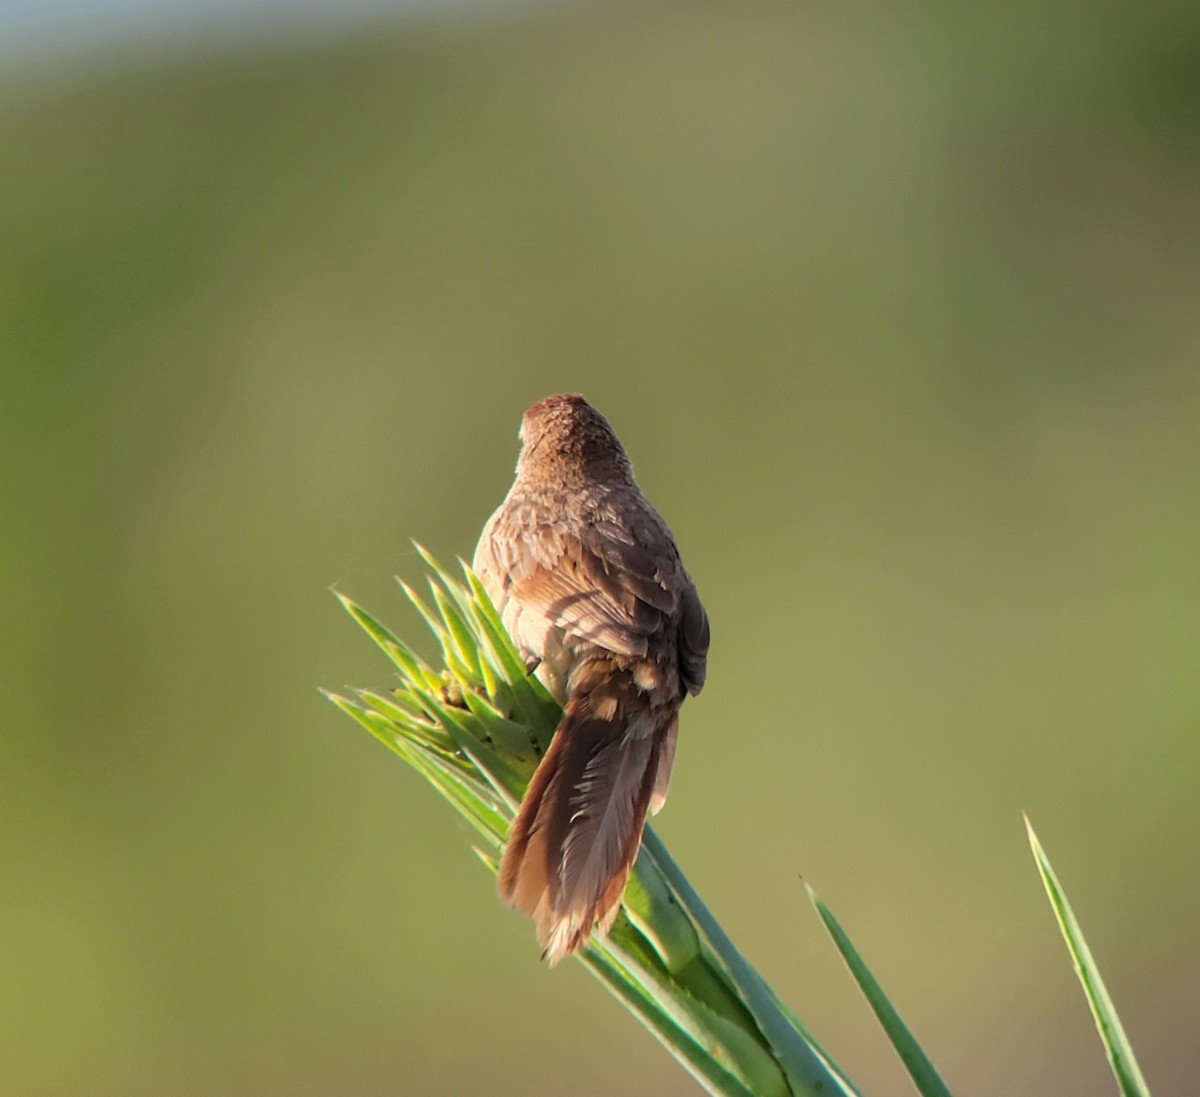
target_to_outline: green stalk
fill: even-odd
[[[577,959],[661,1042],[709,1094],[726,1097],[860,1097],[860,1091],[734,945],[651,827],[646,828],[642,848],[625,894],[622,912],[606,940],[593,939]],[[339,594],[343,607],[386,655],[399,679],[393,690],[362,690],[353,698],[329,694],[330,699],[434,786],[480,835],[479,858],[493,873],[520,799],[561,718],[561,708],[525,666],[476,576],[463,564],[464,582],[451,577],[433,557],[417,546],[430,570],[431,604],[400,583],[441,647],[441,668],[430,667],[371,614]],[[1124,1097],[1150,1097],[1095,963],[1048,860],[1030,829],[1033,852]],[[828,908],[809,891],[820,917],[924,1097],[950,1097],[946,1086]]]
[[[561,709],[536,678],[529,675],[479,582],[464,565],[465,583],[452,578],[425,550],[420,550],[430,569],[431,601],[401,584],[441,647],[442,669],[431,669],[373,615],[339,594],[342,605],[387,656],[400,680],[394,691],[364,690],[352,698],[330,694],[331,699],[425,778],[470,822],[483,839],[479,857],[493,870],[520,797],[561,716]],[[593,940],[579,959],[657,1038],[709,1093],[723,1097],[809,1097],[858,1094],[842,1072],[791,1017],[722,930],[653,831],[649,828],[626,895],[624,912],[605,941]]]

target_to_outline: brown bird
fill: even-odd
[[[665,802],[675,750],[679,708],[687,694],[697,694],[704,684],[709,636],[708,619],[666,524],[637,487],[629,459],[605,418],[579,395],[556,395],[542,401],[525,412],[520,433],[522,445],[512,489],[483,529],[473,565],[525,660],[564,707],[564,715],[519,807],[499,866],[500,897],[535,920],[540,943],[552,965],[585,945],[594,926],[602,936],[613,922],[640,845],[647,812],[656,813]]]

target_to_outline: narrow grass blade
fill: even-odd
[[[647,826],[643,839],[643,854],[648,853],[668,883],[680,905],[692,920],[709,952],[721,967],[722,975],[742,1000],[784,1071],[795,1094],[809,1094],[822,1097],[837,1093],[859,1097],[857,1089],[824,1052],[820,1051],[795,1028],[780,1008],[774,995],[762,978],[737,949],[720,924],[703,903],[652,828]]]
[[[606,955],[630,978],[636,983],[641,994],[656,1005],[679,1031],[703,1050],[706,1056],[723,1069],[729,1071],[759,1097],[791,1097],[791,1092],[783,1072],[767,1048],[753,1035],[681,990],[657,964],[652,950],[631,926],[617,926],[603,943],[592,943],[588,952]]]
[[[440,644],[447,669],[463,684],[473,685],[478,674],[472,674],[470,667],[459,654],[454,638],[446,625],[410,584],[396,576],[396,580],[409,600],[422,616]],[[432,591],[436,595],[437,589],[431,582]]]
[[[403,675],[413,681],[432,682],[435,677],[429,667],[413,653],[380,622],[351,599],[335,591],[335,595],[346,610],[388,656]]]
[[[496,659],[496,668],[510,686],[517,708],[545,750],[562,713],[537,680],[532,677],[504,628],[484,588],[474,573],[464,568],[475,600],[475,619],[486,642]]]
[[[661,1043],[707,1092],[715,1097],[771,1097],[750,1087],[720,1063],[661,1007],[637,980],[622,968],[607,951],[591,948],[581,958],[583,963]]]
[[[449,752],[454,749],[453,740],[447,735],[440,725],[429,723],[423,716],[408,711],[395,696],[390,697],[368,690],[358,690],[358,697],[382,716],[414,733],[419,729],[422,739]]]
[[[360,708],[344,697],[327,692],[325,696],[415,769],[485,837],[498,847],[508,827],[508,820],[500,815],[491,799],[494,791],[489,786],[467,778],[443,758],[417,742],[406,741],[402,729],[394,727],[372,710]]]
[[[751,1033],[673,986],[669,975],[658,965],[653,949],[632,924],[616,926],[606,941],[593,941],[579,957],[584,966],[624,1004],[710,1095],[717,1097],[792,1097],[786,1079],[768,1050]],[[498,860],[488,851],[475,846],[474,852],[494,875],[498,869]]]
[[[453,644],[458,657],[466,669],[471,672],[471,676],[479,685],[483,685],[483,674],[480,665],[480,653],[469,632],[461,614],[451,598],[431,580],[430,585],[436,606],[446,625],[449,639]]]
[[[519,759],[527,764],[531,773],[537,760],[530,737],[525,729],[505,717],[483,697],[473,691],[468,690],[463,693],[463,702],[474,717],[479,720],[486,733],[502,752],[513,759]]]
[[[482,584],[472,572],[466,573],[476,600],[479,620],[487,639],[500,662],[502,671],[506,678],[516,680],[527,674],[527,670],[506,632],[493,605]]]
[[[824,903],[806,883],[807,893],[822,921],[912,1079],[922,1097],[951,1097],[950,1091],[908,1027],[890,1001],[845,932]]]
[[[1053,910],[1065,940],[1121,1093],[1126,1097],[1150,1097],[1150,1092],[1138,1065],[1131,1046],[1072,909],[1027,816],[1025,816],[1028,837],[1036,864]]]

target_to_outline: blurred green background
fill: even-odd
[[[1074,902],[1155,1092],[1188,1092],[1199,1068],[1200,467],[1200,14],[1193,3],[1103,4],[1041,0],[969,8],[931,0],[899,10],[888,4],[605,4],[389,21],[289,36],[151,42],[7,65],[0,86],[0,311],[3,621],[0,637],[0,1090],[11,1095],[694,1094],[694,1083],[580,969],[543,967],[529,925],[498,905],[465,828],[425,785],[317,695],[318,686],[386,685],[389,669],[328,593],[336,585],[417,641],[424,631],[389,578],[423,574],[408,538],[463,556],[509,485],[521,411],[548,392],[582,391],[607,414],[632,454],[643,487],[672,525],[713,620],[708,689],[686,706],[672,798],[657,826],[727,930],[871,1096],[906,1091],[902,1073],[802,896],[801,873],[830,902],[957,1093],[1108,1093],[1107,1067],[1026,848],[1019,811],[1028,809]]]

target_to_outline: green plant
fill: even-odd
[[[652,828],[648,828],[618,919],[605,941],[593,940],[578,958],[633,1013],[711,1094],[735,1097],[859,1095],[859,1090],[741,954],[696,893]],[[401,683],[387,693],[363,689],[353,698],[328,693],[330,699],[428,780],[475,827],[479,859],[493,872],[517,804],[558,723],[562,710],[537,679],[529,675],[480,583],[465,565],[459,582],[418,546],[430,570],[431,605],[406,584],[401,585],[440,643],[443,667],[432,668],[375,618],[345,596],[338,596],[345,608],[391,660]],[[826,906],[809,890],[816,909],[920,1091],[926,1097],[950,1097],[948,1089]],[[1128,1078],[1142,1088],[1122,1088],[1127,1097],[1149,1097],[1075,921],[1031,832],[1035,855],[1074,955],[1119,1079]]]

